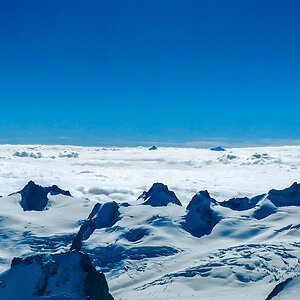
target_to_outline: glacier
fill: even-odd
[[[116,148],[27,145],[0,145],[0,277],[0,299],[12,299],[16,278],[28,277],[28,285],[22,288],[28,299],[42,297],[49,299],[74,299],[87,297],[82,286],[74,294],[71,286],[79,280],[70,273],[67,281],[55,289],[56,282],[63,282],[64,275],[58,271],[57,275],[42,275],[39,268],[51,260],[57,268],[80,268],[77,262],[81,256],[87,257],[97,274],[103,274],[105,296],[96,296],[122,299],[297,299],[299,293],[300,259],[300,179],[300,147],[226,148],[226,154],[208,149],[159,147],[156,151],[150,151],[146,148]],[[35,293],[43,284],[45,276],[51,278],[41,297]],[[14,155],[18,153],[41,153],[38,159],[33,155]],[[14,299],[26,299],[19,295],[15,294]],[[109,297],[104,278],[109,286]],[[26,261],[34,262],[27,266]],[[32,274],[27,268],[35,270]]]

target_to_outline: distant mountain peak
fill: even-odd
[[[218,147],[213,147],[209,149],[212,151],[226,151],[226,149],[220,146],[216,146]]]
[[[149,148],[150,151],[157,150],[158,149],[157,146],[154,145]]]

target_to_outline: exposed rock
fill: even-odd
[[[182,206],[181,202],[179,200],[173,191],[170,191],[167,186],[161,183],[154,183],[150,189],[148,190],[150,191],[145,192],[144,191],[142,195],[140,195],[138,199],[142,199],[144,200],[143,204],[153,206],[153,207],[166,206],[171,203],[177,205]]]
[[[291,186],[285,189],[281,190],[272,189],[268,194],[268,198],[276,207],[291,206],[300,206],[300,183],[294,182]]]
[[[236,198],[232,198],[226,201],[220,202],[219,201],[219,205],[224,206],[222,207],[227,207],[233,210],[238,211],[242,211],[250,209],[255,207],[257,204],[265,195],[260,195],[249,199],[248,197]]]
[[[209,149],[212,151],[226,151],[226,149],[220,146],[216,147],[213,147]]]
[[[71,250],[75,250],[79,251],[81,249],[82,241],[87,240],[96,229],[106,228],[114,225],[119,219],[120,215],[119,210],[119,206],[116,202],[112,201],[113,202],[107,202],[103,204],[97,203],[94,207],[87,220],[83,224],[80,228],[79,231],[73,241],[71,246]]]
[[[291,281],[292,283],[293,278],[289,278],[277,284],[273,290],[271,292],[266,299],[266,300],[270,300],[272,299],[282,292]],[[288,299],[287,297],[286,299]]]
[[[253,217],[259,220],[260,220],[269,216],[277,211],[277,207],[268,199],[265,199],[258,205],[253,214]]]
[[[33,210],[38,211],[43,211],[47,207],[49,200],[47,196],[48,196],[49,192],[51,196],[61,194],[67,196],[71,196],[70,192],[65,190],[60,189],[59,187],[55,185],[48,187],[43,187],[34,183],[33,181],[30,181],[22,190],[18,192],[21,196],[22,197],[20,203],[24,211],[29,211]]]
[[[38,298],[43,299],[60,299],[77,300],[81,299],[98,300],[113,300],[113,298],[109,293],[107,282],[103,273],[99,273],[94,267],[91,262],[89,256],[80,252],[67,252],[56,254],[39,254],[24,258],[14,258],[10,270],[1,276],[0,297],[3,300],[18,299],[25,299],[29,300]]]
[[[150,151],[157,150],[158,149],[157,146],[154,145],[149,148]]]
[[[221,218],[217,212],[213,208],[217,203],[216,199],[211,198],[207,191],[200,191],[194,196],[187,207],[187,212],[182,223],[183,228],[187,231],[192,235],[199,238],[205,235],[209,235],[214,227],[220,220]]]

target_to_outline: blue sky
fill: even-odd
[[[300,1],[256,0],[217,1],[161,0],[126,1],[76,0],[0,0],[0,143],[64,143],[88,145],[130,145],[155,143],[162,144],[177,144],[200,141],[255,144],[264,141],[286,143],[300,141],[300,114]]]

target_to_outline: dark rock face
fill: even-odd
[[[92,264],[90,259],[88,255],[79,253],[81,254],[81,264],[82,268],[86,273],[87,275],[84,281],[84,287],[85,295],[87,295],[87,298],[91,300],[98,300],[102,299],[107,300],[113,300],[113,297],[109,294],[109,290],[107,282],[105,277],[103,273],[98,272]]]
[[[87,220],[83,224],[80,228],[79,231],[73,241],[71,246],[71,250],[75,250],[79,251],[81,249],[82,241],[87,240],[96,229],[106,228],[114,225],[119,219],[120,215],[119,210],[119,206],[116,202],[112,201],[113,202],[108,202],[103,204],[97,203],[94,207],[92,211],[89,215]]]
[[[22,190],[18,192],[21,196],[22,198],[20,204],[22,207],[24,211],[29,211],[33,210],[38,211],[43,211],[46,207],[48,203],[49,200],[47,196],[50,192],[50,195],[56,195],[60,194],[68,196],[71,196],[70,192],[60,189],[58,186],[54,185],[50,187],[43,187],[34,183],[33,181],[30,181]]]
[[[278,190],[272,189],[268,194],[268,198],[276,207],[291,206],[300,206],[300,183],[294,182],[291,186],[287,188],[282,190]]]
[[[277,212],[277,208],[269,199],[265,199],[256,207],[253,213],[253,217],[259,220],[263,219]]]
[[[266,300],[270,300],[272,299],[282,292],[289,282],[290,283],[293,279],[294,278],[289,278],[285,280],[286,281],[281,282],[275,286],[275,287],[271,292],[266,299]]]
[[[181,202],[179,200],[173,191],[170,191],[167,186],[161,183],[154,183],[151,188],[147,192],[143,192],[142,196],[141,194],[138,199],[144,199],[144,205],[149,205],[154,207],[165,206],[166,206],[171,203],[177,205],[182,206]]]
[[[223,147],[219,146],[217,147],[213,147],[209,149],[212,151],[226,151]]]
[[[192,235],[199,238],[205,235],[209,235],[212,231],[215,226],[221,219],[219,215],[213,208],[217,203],[216,199],[211,198],[207,191],[201,191],[194,196],[187,207],[187,212],[182,223],[183,228]]]
[[[150,152],[151,151],[159,149],[154,145],[149,148]]]
[[[85,234],[88,232],[89,232],[89,236],[93,233],[96,228],[96,226],[94,220],[90,219],[87,219],[80,228],[71,245],[70,250],[73,250],[80,251],[82,246],[82,241],[87,238],[85,238]]]
[[[52,255],[40,254],[24,258],[14,258],[12,262],[11,269],[0,279],[5,283],[2,287],[3,290],[8,289],[16,289],[16,297],[18,297],[18,279],[24,276],[35,276],[31,282],[31,286],[21,287],[27,296],[31,295],[41,297],[42,300],[45,297],[53,299],[78,299],[101,300],[114,300],[110,294],[107,282],[103,273],[99,273],[92,264],[88,255],[80,252],[67,252]],[[30,274],[30,270],[36,271]]]
[[[219,205],[225,207],[229,208],[236,211],[242,211],[250,209],[255,207],[257,204],[265,195],[260,195],[249,199],[248,197],[236,198],[229,199],[228,201],[218,202]]]

